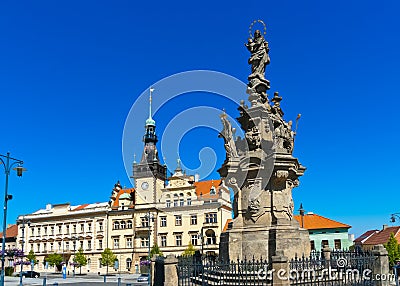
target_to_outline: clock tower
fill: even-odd
[[[166,165],[162,165],[160,162],[156,145],[158,140],[155,132],[156,124],[152,117],[151,105],[152,101],[152,93],[154,89],[150,87],[149,108],[149,116],[145,124],[145,134],[143,137],[144,149],[139,163],[133,162],[133,174],[132,178],[134,179],[136,192],[136,204],[142,204],[155,203],[160,195],[161,194],[161,190],[165,185],[167,169]]]

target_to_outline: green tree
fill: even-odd
[[[190,241],[189,244],[187,248],[186,248],[182,254],[182,256],[190,256],[194,255],[196,250]]]
[[[49,254],[46,258],[45,261],[49,263],[50,266],[57,266],[61,264],[62,260],[63,260],[61,255],[56,253],[51,253],[53,254]]]
[[[80,275],[81,273],[81,267],[87,265],[87,259],[83,252],[83,250],[84,249],[80,248],[79,249],[75,256],[73,260],[77,265],[80,269]]]
[[[35,265],[36,264],[38,263],[38,258],[37,260],[36,255],[33,250],[32,248],[29,252],[29,253],[26,257],[28,261],[33,261]]]
[[[159,244],[154,244],[152,248],[151,247],[150,255],[150,259],[156,254],[160,256],[163,256],[163,254],[158,245]]]
[[[107,266],[106,274],[108,275],[108,266],[113,266],[115,261],[117,260],[116,256],[115,255],[111,250],[112,249],[107,248],[102,252],[101,257],[101,264],[105,266]]]
[[[384,244],[385,247],[388,253],[389,263],[390,267],[393,267],[396,263],[396,262],[400,260],[400,248],[398,242],[393,233],[391,233],[390,237],[387,243]]]

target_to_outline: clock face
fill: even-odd
[[[141,188],[144,190],[147,190],[149,187],[149,183],[148,182],[144,182],[141,184]]]

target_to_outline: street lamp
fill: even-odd
[[[399,219],[400,219],[400,213],[393,213],[392,215],[391,213],[390,221],[391,223],[395,223],[396,222],[396,218]]]
[[[21,250],[23,257],[24,255],[24,251],[25,233],[25,224],[27,224],[29,228],[30,224],[30,220],[25,219],[25,216],[23,216],[21,220],[18,221],[19,224],[22,224],[21,228],[22,230],[22,245]],[[23,273],[23,260],[21,257],[21,262],[20,279],[20,286],[23,286],[22,279],[23,281],[22,271]]]
[[[75,268],[76,252],[76,241],[78,239],[74,236],[73,238],[72,236],[74,250],[74,254],[73,265],[73,277],[75,277]]]
[[[146,217],[148,225],[148,259],[150,264],[149,265],[149,274],[148,285],[150,286],[151,284],[151,269],[150,254],[151,250],[150,247],[151,229],[151,222],[154,222],[155,217],[149,211],[147,215],[146,213]]]
[[[4,286],[4,281],[5,271],[4,267],[5,261],[5,247],[7,222],[6,217],[7,219],[7,206],[8,200],[12,199],[12,195],[8,195],[8,183],[10,171],[13,166],[17,165],[18,166],[12,169],[17,171],[17,176],[21,177],[23,172],[27,170],[22,167],[23,161],[21,160],[10,157],[10,153],[8,151],[6,156],[0,154],[0,163],[4,166],[6,178],[5,181],[4,207],[3,224],[3,233],[2,246],[1,263],[0,286]]]

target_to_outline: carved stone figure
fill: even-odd
[[[249,51],[250,51],[251,55],[248,61],[252,68],[252,72],[248,78],[249,82],[249,87],[255,89],[259,93],[263,93],[270,88],[270,83],[265,77],[265,73],[266,65],[270,64],[269,49],[268,42],[264,38],[259,29],[254,32],[254,37],[248,39],[248,43],[245,45]]]
[[[221,116],[220,115],[223,126],[223,130],[220,132],[219,137],[222,137],[224,140],[224,145],[226,152],[227,161],[228,159],[234,157],[238,157],[238,153],[236,147],[236,145],[234,139],[235,130],[236,129],[232,128],[231,124],[228,119],[227,121],[226,114],[224,112]]]

